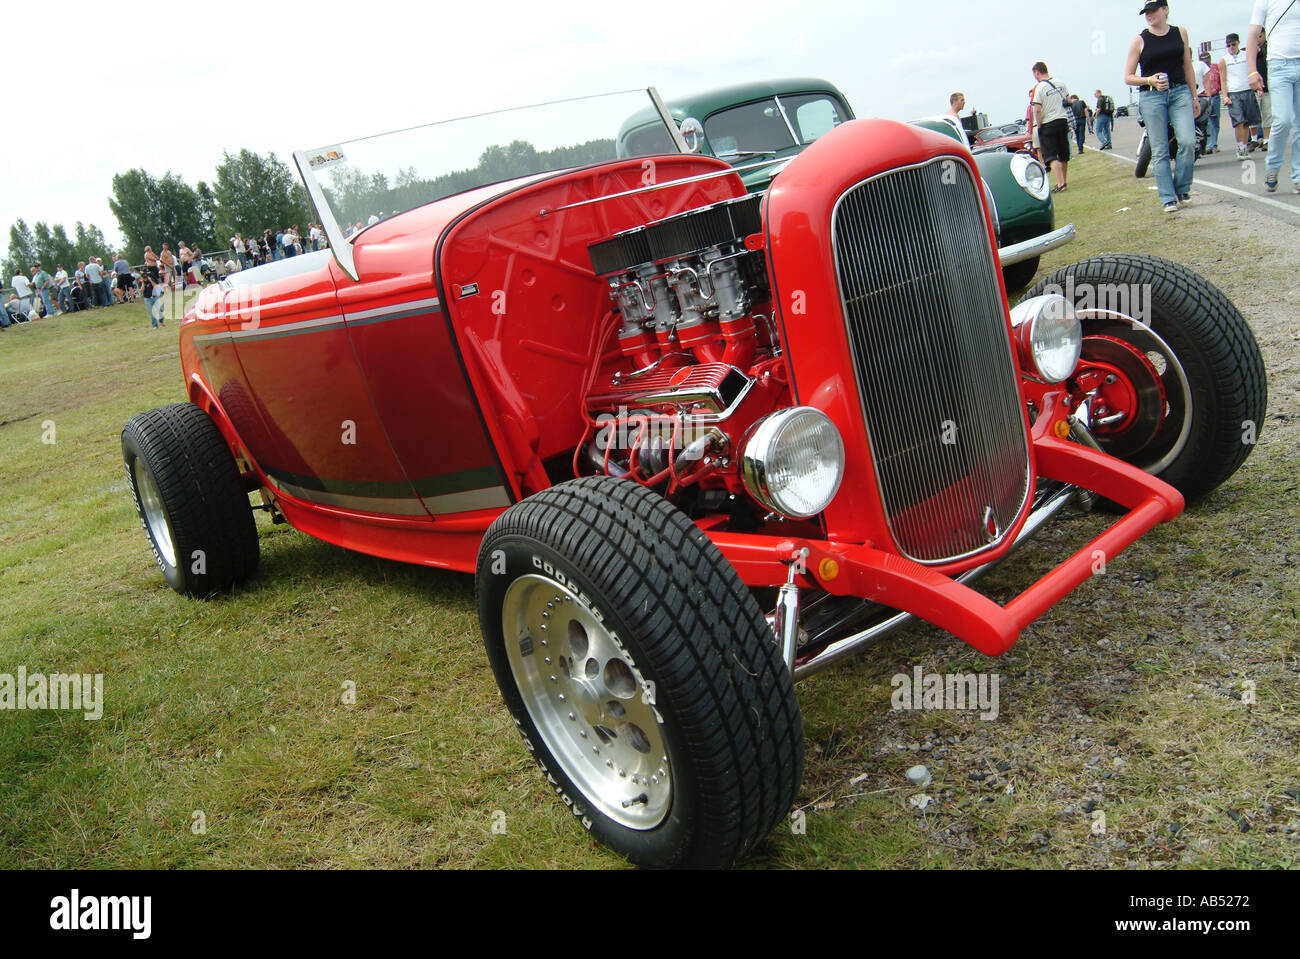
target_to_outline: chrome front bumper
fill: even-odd
[[[998,249],[1002,268],[1021,262],[1038,257],[1069,242],[1074,238],[1076,231],[1072,223],[1037,237]]]

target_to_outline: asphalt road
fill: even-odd
[[[1248,161],[1238,161],[1235,156],[1235,140],[1225,114],[1221,119],[1219,142],[1220,152],[1196,160],[1193,197],[1198,190],[1213,192],[1221,198],[1241,207],[1265,215],[1294,227],[1300,225],[1300,194],[1293,193],[1293,186],[1289,178],[1290,158],[1285,156],[1277,193],[1269,194],[1264,189],[1265,151],[1252,152]],[[1142,129],[1135,117],[1117,119],[1112,137],[1113,149],[1103,154],[1134,165]],[[1244,163],[1253,168],[1254,183],[1245,182]],[[1086,149],[1091,150],[1096,146],[1096,137],[1090,135],[1085,143]],[[1149,185],[1154,186],[1154,177],[1148,172]]]

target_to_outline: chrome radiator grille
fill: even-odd
[[[976,553],[1001,541],[1029,495],[1029,459],[1018,384],[977,188],[965,164],[941,158],[919,166],[893,171],[855,185],[839,199],[832,217],[837,276],[858,387],[878,482],[890,528],[902,553],[920,562],[943,562]]]

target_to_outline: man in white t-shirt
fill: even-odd
[[[1035,127],[1038,131],[1043,161],[1050,166],[1056,183],[1054,192],[1065,191],[1070,151],[1070,129],[1066,103],[1068,91],[1064,85],[1056,83],[1051,77],[1044,62],[1038,61],[1032,68],[1035,84],[1031,96]]]
[[[30,280],[19,270],[11,280],[11,285],[19,299],[19,308],[24,316],[29,314],[32,307],[32,288]]]
[[[86,264],[85,271],[86,280],[90,287],[88,294],[94,306],[108,306],[112,303],[104,303],[102,283],[103,277],[102,269],[93,256]]]
[[[1260,123],[1258,102],[1251,84],[1251,69],[1247,61],[1247,52],[1241,49],[1238,33],[1231,33],[1226,36],[1227,53],[1220,62],[1220,75],[1222,83],[1222,103],[1229,108],[1230,121],[1235,128],[1237,141],[1237,160],[1247,160],[1250,147],[1250,128]]]
[[[1255,0],[1246,53],[1249,83],[1252,91],[1263,91],[1263,80],[1259,68],[1258,56],[1263,34],[1268,38],[1267,70],[1272,112],[1266,165],[1265,187],[1268,192],[1276,191],[1288,144],[1291,149],[1291,176],[1294,192],[1300,193],[1300,4],[1292,0]],[[1271,118],[1263,117],[1267,125]]]
[[[58,264],[53,280],[56,290],[56,295],[60,312],[70,312],[72,307],[71,302],[71,285],[68,273],[62,266]]]

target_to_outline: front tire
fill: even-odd
[[[632,482],[602,476],[571,481],[541,492],[506,511],[490,528],[479,551],[476,580],[480,621],[489,661],[518,730],[557,794],[594,837],[637,864],[658,867],[722,867],[747,854],[785,817],[795,799],[802,776],[803,732],[793,681],[757,603],[731,566],[703,532],[658,494]]]
[[[1048,276],[1025,295],[1026,299],[1047,292],[1072,292],[1076,309],[1096,308],[1102,303],[1137,297],[1139,302],[1115,311],[1122,317],[1084,316],[1084,338],[1080,374],[1091,364],[1116,380],[1098,392],[1114,397],[1109,408],[1128,411],[1116,424],[1099,424],[1095,410],[1090,413],[1095,438],[1105,451],[1142,468],[1178,488],[1190,506],[1233,476],[1255,446],[1267,407],[1266,373],[1258,344],[1245,318],[1219,289],[1188,268],[1160,257],[1142,254],[1112,254],[1081,261]],[[1134,317],[1149,329],[1131,323]]]
[[[204,596],[252,575],[258,561],[257,531],[247,494],[230,449],[216,424],[205,411],[190,403],[180,403],[140,413],[127,422],[122,435],[124,464],[140,520],[168,586],[185,595]]]

